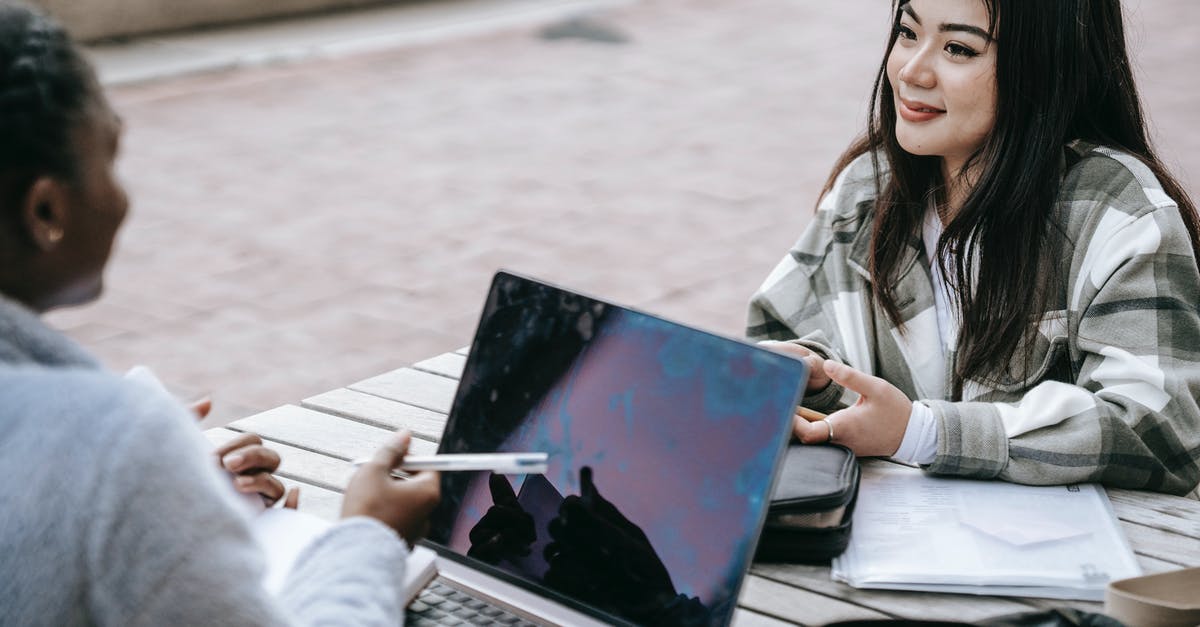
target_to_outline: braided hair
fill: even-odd
[[[80,175],[76,150],[71,136],[85,118],[101,92],[93,70],[71,38],[58,23],[40,11],[15,0],[0,0],[0,218],[11,228],[16,217],[16,211],[29,187],[37,177],[49,175],[74,183]]]

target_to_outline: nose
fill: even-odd
[[[936,73],[933,67],[935,51],[932,46],[926,45],[914,50],[912,54],[902,65],[897,75],[901,81],[915,87],[926,88],[932,88],[937,84]]]

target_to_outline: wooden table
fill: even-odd
[[[466,348],[303,400],[300,405],[282,406],[206,432],[212,442],[222,442],[242,432],[252,432],[271,442],[284,458],[277,474],[289,485],[301,485],[301,509],[330,520],[337,519],[342,492],[354,470],[348,461],[368,456],[398,428],[409,428],[414,434],[412,453],[435,452],[466,358]],[[839,620],[897,617],[970,621],[1046,607],[1066,605],[1099,612],[1100,603],[904,592],[859,590],[831,580],[828,566],[754,564],[743,588],[734,622],[738,625],[822,624]],[[1110,488],[1109,496],[1145,572],[1150,573],[1200,565],[1200,502],[1184,498]]]

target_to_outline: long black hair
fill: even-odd
[[[959,299],[962,316],[954,374],[954,396],[959,397],[964,380],[1001,376],[1018,349],[1036,329],[1036,318],[1063,284],[1055,259],[1062,241],[1050,217],[1060,189],[1065,145],[1076,139],[1128,152],[1146,164],[1178,205],[1190,235],[1195,256],[1200,259],[1200,221],[1189,197],[1164,167],[1151,147],[1127,52],[1120,0],[984,0],[989,14],[989,30],[998,44],[996,62],[997,108],[994,128],[963,169],[979,173],[965,202],[946,228],[936,250],[946,278]],[[893,29],[874,85],[868,131],[842,155],[825,187],[828,192],[835,176],[856,157],[869,152],[875,164],[876,180],[881,182],[874,215],[871,263],[873,296],[893,325],[904,330],[894,290],[910,239],[917,237],[932,193],[942,201],[945,187],[939,158],[906,153],[897,142],[893,88],[887,77],[887,60],[896,42],[904,0],[893,5]],[[885,159],[891,175],[883,175],[880,161]]]
[[[22,3],[9,0],[0,0],[0,217],[7,232],[11,233],[18,206],[34,180],[40,176],[51,175],[72,183],[78,181],[78,156],[71,136],[84,120],[100,92],[94,72],[78,48],[60,25],[40,11]]]

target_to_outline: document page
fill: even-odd
[[[1095,600],[1102,600],[1108,581],[1138,575],[1140,570],[1102,488],[1093,484],[1046,487],[1024,486],[998,481],[983,481],[930,476],[918,469],[874,459],[864,463],[849,547],[833,564],[833,577],[857,587],[866,587]]]

